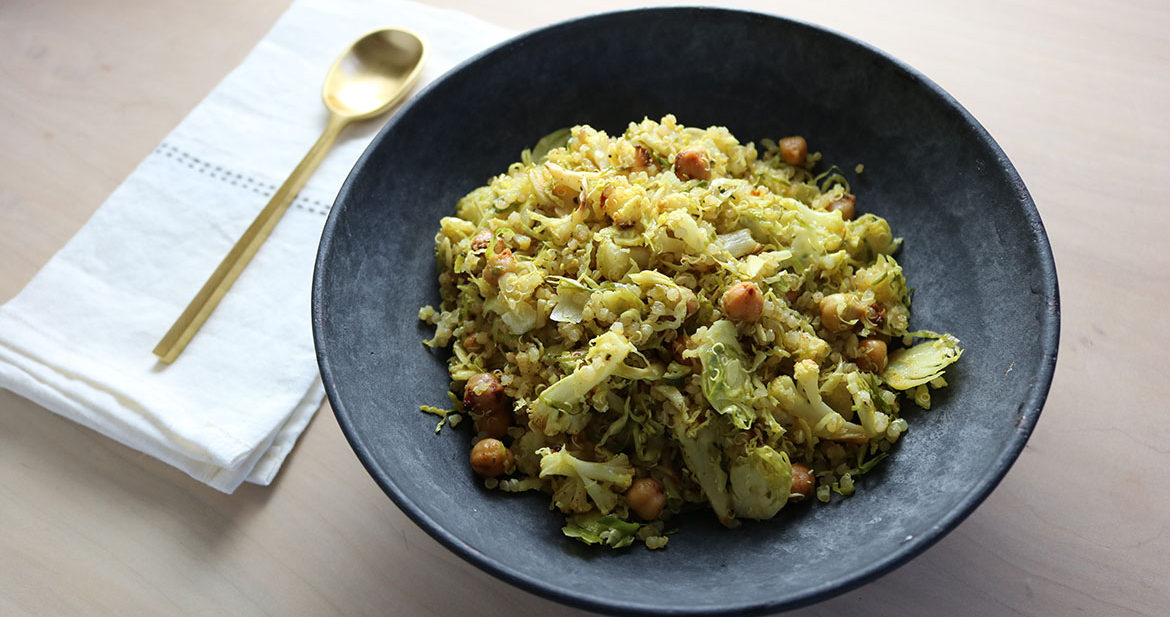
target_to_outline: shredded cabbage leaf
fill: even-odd
[[[946,367],[959,360],[963,352],[959,345],[959,340],[950,334],[939,334],[927,331],[920,331],[908,334],[910,336],[930,339],[910,347],[897,350],[889,354],[889,362],[882,376],[883,381],[891,387],[900,390],[906,390],[926,384],[942,376]]]

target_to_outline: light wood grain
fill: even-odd
[[[1162,474],[1170,455],[1164,370],[1170,338],[1163,323],[1170,300],[1170,211],[1161,184],[1170,166],[1170,9],[1164,1],[906,2],[892,5],[861,0],[781,4],[759,0],[734,4],[780,12],[856,36],[908,62],[945,87],[984,124],[1016,164],[1038,204],[1054,249],[1062,290],[1063,320],[1060,359],[1048,403],[1030,443],[1003,483],[967,521],[924,555],[879,580],[793,615],[1165,615],[1169,605],[1170,489]],[[425,535],[385,498],[354,458],[327,408],[314,420],[272,487],[245,486],[232,496],[222,495],[151,459],[94,434],[10,393],[0,393],[0,615],[455,615],[581,614],[513,588],[466,564]],[[112,0],[101,3],[10,0],[0,7],[0,302],[14,296],[147,153],[250,49],[287,5],[287,0],[228,1]],[[517,30],[620,5],[616,0],[518,3],[434,0]]]

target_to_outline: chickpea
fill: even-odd
[[[503,386],[495,375],[490,373],[480,373],[472,376],[467,380],[464,390],[463,401],[464,408],[472,413],[484,414],[490,411],[506,410],[510,409],[510,404],[504,392]]]
[[[779,142],[779,147],[781,156],[784,161],[791,165],[803,165],[807,157],[808,149],[806,140],[800,136],[791,136],[783,138]]]
[[[801,463],[792,463],[792,483],[790,491],[791,495],[790,500],[794,502],[799,502],[813,497],[815,493],[815,477],[812,471],[808,466]]]
[[[645,477],[647,478],[638,478],[633,481],[626,493],[627,504],[634,513],[641,518],[648,521],[656,519],[660,516],[666,504],[666,495],[663,487],[656,479]]]
[[[487,438],[476,443],[472,448],[470,454],[470,463],[474,472],[479,475],[486,478],[493,478],[514,471],[515,467],[514,457],[499,439]]]
[[[472,414],[475,430],[490,437],[499,439],[507,436],[507,429],[513,424],[513,418],[511,410],[500,410],[490,411],[480,415]]]
[[[882,339],[870,337],[860,341],[858,345],[858,356],[856,359],[856,364],[861,370],[873,373],[883,372],[887,364],[887,345]]]
[[[841,332],[851,328],[851,323],[860,318],[863,313],[863,309],[857,306],[844,293],[836,293],[824,297],[820,302],[821,320],[823,327],[832,332]]]
[[[851,220],[855,217],[856,210],[855,206],[856,202],[856,196],[851,194],[846,194],[840,198],[834,200],[825,207],[828,212],[840,212],[844,220]]]
[[[754,322],[759,320],[762,314],[764,306],[764,298],[760,288],[753,282],[740,282],[732,286],[722,295],[721,302],[724,313],[733,320],[744,322]]]
[[[596,444],[593,440],[589,439],[579,433],[571,436],[568,444],[573,456],[580,459],[587,460],[592,460],[597,456],[596,449]]]
[[[676,156],[674,165],[675,167],[675,175],[681,180],[697,179],[702,180],[708,180],[710,177],[710,164],[707,159],[705,154],[702,150],[695,148],[680,151]]]
[[[497,285],[500,279],[504,274],[516,271],[516,261],[510,249],[504,246],[501,250],[497,250],[493,258],[486,265],[483,272],[484,279],[491,285]]]
[[[471,414],[476,431],[495,438],[503,438],[513,421],[511,403],[497,377],[490,373],[475,374],[468,380],[464,390],[463,403],[465,409]]]

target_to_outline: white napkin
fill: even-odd
[[[313,264],[324,218],[349,169],[380,126],[381,120],[348,128],[268,240],[181,356],[169,367],[158,362],[151,350],[275,190],[317,138],[327,119],[319,91],[327,69],[345,46],[366,32],[384,26],[408,27],[427,38],[431,54],[421,81],[430,81],[467,57],[509,36],[510,32],[463,14],[399,0],[297,0],[238,68],[228,75],[115,191],[74,238],[37,275],[19,295],[0,308],[0,385],[112,438],[159,459],[224,492],[233,492],[244,480],[268,485],[324,397],[311,338],[309,299]]]

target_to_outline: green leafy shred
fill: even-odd
[[[636,538],[636,534],[642,525],[638,523],[624,521],[615,515],[598,516],[586,514],[568,517],[566,525],[562,528],[562,532],[567,536],[591,545],[601,544],[614,548],[623,548],[632,544]]]
[[[702,366],[702,390],[707,400],[715,411],[729,418],[735,427],[746,430],[755,418],[755,411],[745,402],[751,400],[752,389],[751,375],[738,340],[735,327],[729,320],[719,320],[709,327],[697,352]]]
[[[889,386],[898,390],[907,390],[926,384],[943,375],[945,368],[959,359],[963,352],[959,345],[959,340],[950,334],[940,334],[928,331],[919,331],[906,334],[907,337],[931,339],[890,353],[888,364],[882,375],[883,381]]]
[[[860,463],[857,468],[859,474],[867,474],[879,463],[888,457],[888,452],[882,452]]]
[[[448,409],[427,405],[420,405],[420,411],[439,416],[439,420],[434,430],[438,435],[445,424],[449,425],[453,427],[459,423],[462,417],[458,411],[454,409]]]
[[[548,154],[553,150],[557,148],[563,147],[567,144],[571,134],[571,128],[565,127],[548,134],[540,139],[534,146],[531,151],[531,155],[534,161],[540,162],[547,158]]]

